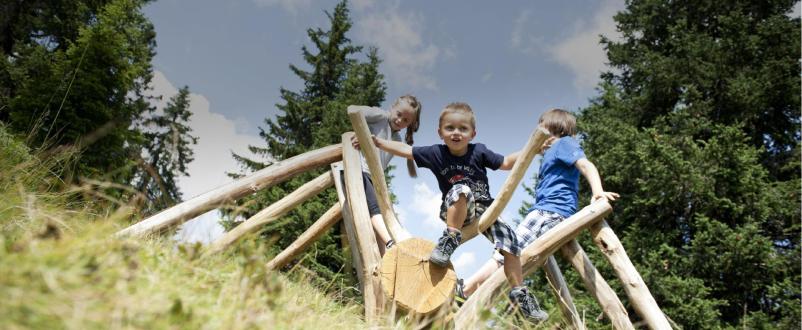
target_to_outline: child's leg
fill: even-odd
[[[380,255],[383,256],[385,252],[385,246],[391,239],[390,235],[383,220],[383,216],[380,214],[376,214],[371,217],[371,221],[372,225],[376,238],[379,247]]]
[[[447,208],[446,221],[449,230],[453,230],[460,231],[465,221],[467,213],[468,205],[467,198],[464,194],[460,194],[457,200]]]
[[[441,208],[441,219],[445,220],[448,227],[438,241],[437,245],[433,251],[429,260],[434,264],[444,267],[448,265],[451,255],[461,242],[461,228],[466,222],[466,220],[475,218],[475,205],[473,194],[471,190],[467,185],[461,184],[455,184],[446,195]]]
[[[522,269],[520,257],[512,254],[506,251],[501,251],[501,253],[504,257],[504,271],[508,281],[511,287],[516,287],[521,286],[523,282]]]

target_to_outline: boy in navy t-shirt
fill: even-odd
[[[474,144],[470,143],[476,134],[475,125],[475,117],[469,105],[464,103],[451,103],[441,112],[438,128],[438,134],[445,144],[422,147],[414,147],[394,141],[389,141],[374,137],[374,141],[377,147],[393,154],[410,159],[414,159],[418,167],[430,168],[437,179],[442,196],[440,218],[446,222],[447,227],[430,257],[432,263],[442,266],[447,266],[451,255],[461,241],[461,229],[466,225],[478,220],[494,199],[490,196],[486,168],[511,170],[520,152],[504,156],[491,151],[484,144],[478,143]],[[509,297],[516,303],[527,318],[540,321],[546,318],[547,314],[540,309],[533,297],[522,283],[522,271],[519,257],[521,250],[511,227],[498,219],[483,234],[494,243],[496,250],[503,256],[505,274],[512,288]]]

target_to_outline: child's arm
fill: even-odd
[[[412,160],[414,160],[412,153],[412,146],[401,142],[395,141],[390,141],[373,136],[372,135],[373,141],[377,148],[381,149],[390,153],[396,156],[403,157]]]
[[[522,151],[517,151],[504,157],[504,159],[500,167],[498,168],[501,170],[511,170],[516,162],[521,152]]]
[[[618,193],[604,191],[598,171],[594,164],[589,161],[585,158],[582,158],[576,161],[575,165],[580,172],[588,181],[591,187],[593,196],[592,195],[591,203],[603,198],[612,201],[619,197]]]

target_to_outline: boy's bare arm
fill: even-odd
[[[504,157],[504,159],[500,167],[498,168],[501,170],[511,170],[516,162],[521,152],[522,151],[517,151]]]
[[[595,165],[585,158],[582,158],[576,161],[575,165],[580,172],[588,181],[591,187],[593,195],[591,201],[592,202],[602,198],[613,201],[620,196],[617,193],[604,191],[602,185],[599,173]]]
[[[391,141],[372,136],[374,143],[378,148],[397,156],[406,158],[412,160],[414,160],[412,153],[412,146],[401,142],[395,141]]]

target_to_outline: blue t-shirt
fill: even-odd
[[[559,139],[544,153],[540,168],[536,190],[536,202],[529,212],[535,209],[557,213],[567,218],[574,214],[578,209],[579,171],[575,165],[576,161],[586,157],[583,150],[576,139],[570,136],[566,136]]]
[[[413,147],[412,153],[417,166],[430,169],[436,177],[443,199],[454,184],[460,183],[467,184],[474,194],[475,201],[487,205],[491,204],[494,199],[490,196],[486,168],[497,170],[503,162],[504,156],[491,151],[483,143],[468,144],[468,150],[465,155],[458,157],[451,154],[446,145],[442,144],[420,147]]]

